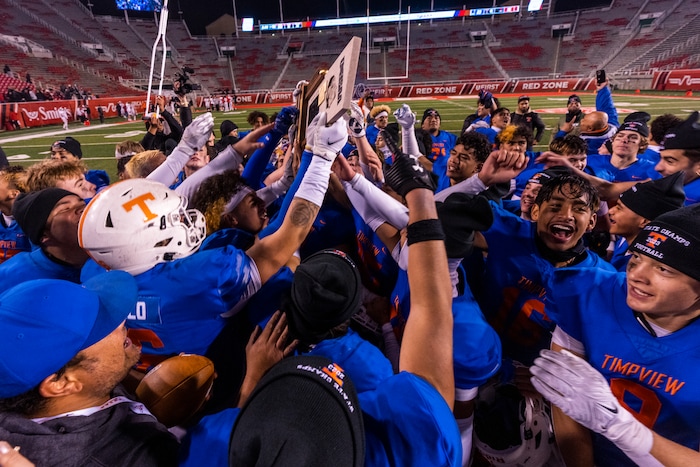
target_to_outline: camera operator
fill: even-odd
[[[194,74],[196,72],[193,68],[185,66],[186,67],[182,67],[181,72],[176,73],[176,78],[173,84],[173,89],[176,95],[180,96],[184,96],[194,90],[199,89],[199,85],[193,85],[190,81],[190,74]]]
[[[192,116],[186,95],[176,95],[179,100],[179,122],[165,107],[166,101],[163,95],[156,96],[155,103],[159,111],[158,117],[154,112],[145,115],[147,132],[141,141],[141,145],[147,150],[157,149],[168,155],[181,139],[184,129],[192,122]]]

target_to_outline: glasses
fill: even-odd
[[[438,112],[436,111],[429,111],[426,115],[426,117],[432,117],[439,118],[440,116]]]

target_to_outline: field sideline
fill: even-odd
[[[115,144],[126,139],[140,140],[146,132],[142,121],[128,122],[118,118],[110,118],[102,125],[93,120],[92,126],[86,127],[74,122],[66,132],[59,126],[33,128],[0,133],[0,145],[7,155],[10,162],[29,165],[48,156],[51,143],[62,136],[74,136],[82,145],[83,159],[91,169],[102,169],[108,172],[114,182],[116,171],[114,151]],[[442,129],[458,134],[461,129],[464,118],[475,111],[476,97],[468,97],[385,99],[376,101],[376,105],[387,104],[394,110],[404,102],[410,105],[420,122],[423,111],[431,106],[441,113]],[[647,111],[654,117],[664,113],[673,113],[683,118],[693,111],[700,109],[700,98],[638,95],[632,94],[613,94],[621,122],[625,115],[635,111]],[[531,96],[531,108],[539,113],[546,125],[545,135],[541,142],[548,143],[552,129],[566,109],[568,93]],[[215,112],[215,134],[220,137],[218,127],[225,118],[237,123],[241,129],[249,128],[245,118],[251,110],[260,110],[270,113],[279,110],[280,106],[260,106],[245,108],[230,112]],[[580,93],[585,112],[595,110],[595,95]],[[498,96],[501,103],[513,112],[517,106],[517,95]],[[546,144],[538,145],[535,150],[546,150]]]

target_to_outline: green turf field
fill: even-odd
[[[116,172],[114,149],[116,143],[128,139],[139,141],[145,132],[143,122],[125,122],[122,118],[107,119],[104,125],[96,124],[86,127],[76,123],[71,124],[69,130],[64,132],[60,126],[25,129],[17,131],[0,133],[0,145],[5,151],[11,162],[28,165],[47,157],[51,143],[62,136],[73,136],[82,143],[83,159],[91,169],[105,169],[113,179]],[[684,118],[689,113],[700,108],[700,98],[637,95],[631,94],[614,94],[614,99],[622,120],[625,114],[635,111],[646,111],[655,116],[665,113],[672,113]],[[476,98],[472,96],[467,98],[447,98],[440,99],[426,98],[391,101],[378,101],[377,104],[387,104],[394,110],[403,102],[408,103],[420,119],[425,108],[432,107],[437,108],[441,115],[443,129],[457,133],[461,130],[463,119],[475,110]],[[567,93],[544,96],[532,96],[531,103],[532,109],[539,112],[547,127],[543,142],[548,142],[550,132],[566,109]],[[241,129],[249,128],[245,118],[251,110],[263,110],[269,114],[279,109],[274,107],[250,108],[225,113],[221,112],[214,113],[216,136],[220,137],[218,130],[220,122],[227,118],[237,123]],[[585,112],[595,109],[595,98],[593,94],[580,94]],[[500,97],[501,103],[513,112],[517,106],[517,95]],[[546,146],[540,145],[535,150],[543,150]]]

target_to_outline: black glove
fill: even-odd
[[[406,194],[416,188],[425,188],[434,191],[436,186],[433,179],[430,174],[418,161],[418,156],[406,154],[400,151],[396,142],[388,132],[382,130],[382,135],[393,156],[393,163],[389,169],[385,174],[386,183],[396,192],[405,197]]]

